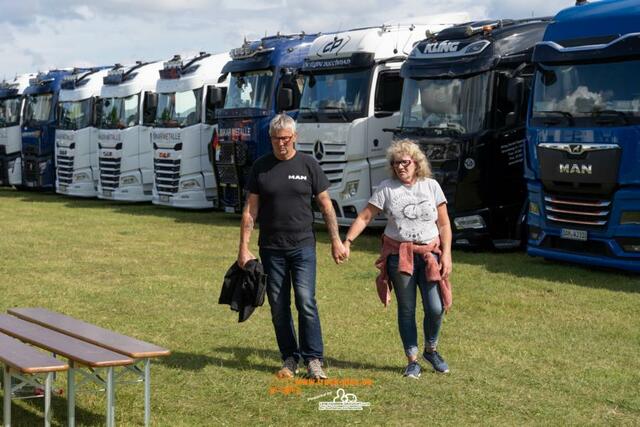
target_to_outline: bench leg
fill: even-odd
[[[144,422],[146,427],[150,426],[151,412],[150,402],[151,396],[150,371],[151,360],[148,358],[144,360],[144,397],[145,411]]]
[[[3,372],[3,383],[4,389],[3,404],[3,423],[4,427],[10,427],[11,423],[11,379],[10,368],[7,366],[5,366]]]
[[[52,385],[53,373],[47,373],[45,381],[44,412],[44,421],[45,427],[50,427],[52,418],[51,415],[51,393]]]
[[[67,401],[68,405],[68,427],[75,427],[75,381],[74,377],[75,371],[75,367],[72,361],[69,361],[70,368],[67,373],[68,383],[67,385],[68,391]]]
[[[115,427],[115,406],[114,373],[114,367],[108,367],[107,370],[107,384],[106,388],[107,400],[107,427]]]

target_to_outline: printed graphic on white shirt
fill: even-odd
[[[390,213],[394,218],[397,225],[397,229],[403,241],[424,242],[432,236],[427,235],[430,231],[428,226],[437,220],[437,211],[432,199],[424,194],[416,194],[409,191],[392,195],[392,201],[390,204]]]

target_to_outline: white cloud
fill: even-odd
[[[321,2],[306,0],[259,0],[250,2],[246,0],[103,0],[99,2],[89,2],[82,0],[0,0],[0,53],[3,59],[0,63],[0,76],[35,71],[51,66],[62,67],[78,65],[104,65],[141,59],[166,59],[179,52],[204,50],[215,53],[226,51],[241,44],[244,37],[255,38],[278,32],[328,32],[395,21],[409,22],[420,16],[465,11],[474,19],[529,17],[533,9],[537,15],[552,15],[562,8],[573,5],[574,0],[516,2],[508,0],[433,0],[429,3],[419,0],[399,0],[393,3],[381,0],[326,0]]]

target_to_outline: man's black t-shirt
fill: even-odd
[[[259,198],[258,222],[260,226],[259,240],[258,244],[262,248],[275,249],[289,249],[305,246],[315,245],[315,237],[313,231],[313,214],[311,204],[312,197],[328,189],[330,182],[314,158],[297,151],[291,159],[282,161],[277,159],[273,153],[262,156],[254,163],[249,178],[247,187],[250,193],[258,194]]]

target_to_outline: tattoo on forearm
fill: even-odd
[[[331,239],[339,239],[339,229],[335,212],[332,207],[330,208],[322,208],[322,212],[325,223]]]

